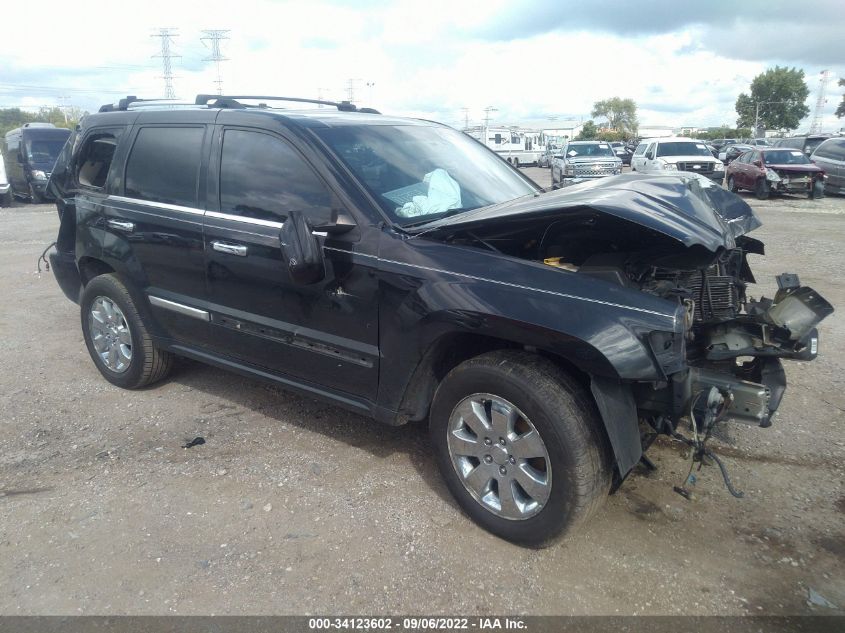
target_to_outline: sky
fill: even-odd
[[[635,99],[641,125],[692,126],[736,125],[735,100],[757,74],[777,64],[804,69],[809,90],[808,107],[815,109],[821,70],[832,72],[826,95],[824,128],[837,131],[845,122],[832,116],[844,91],[836,82],[845,75],[845,13],[841,0],[814,0],[811,11],[794,1],[766,0],[686,2],[675,0],[606,0],[598,2],[495,0],[318,0],[302,1],[256,0],[195,2],[150,0],[135,5],[78,0],[70,4],[43,0],[35,11],[25,2],[6,3],[2,12],[6,27],[0,43],[0,106],[74,105],[90,111],[128,94],[151,98],[164,96],[158,28],[178,29],[172,39],[174,86],[177,97],[193,100],[195,94],[216,92],[216,74],[202,29],[229,29],[221,71],[225,94],[268,94],[337,100],[350,98],[350,79],[354,101],[391,114],[422,117],[457,126],[481,124],[488,107],[491,124],[541,123],[550,128],[567,119],[589,119],[593,102],[616,95]]]

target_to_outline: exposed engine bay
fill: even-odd
[[[683,179],[685,191],[667,178],[649,190],[654,182],[616,179],[627,187],[591,183],[565,196],[568,203],[565,208],[520,203],[491,210],[487,218],[443,225],[443,238],[452,243],[483,248],[561,270],[563,274],[587,275],[669,301],[685,316],[674,333],[654,332],[646,334],[652,353],[663,371],[664,380],[632,384],[638,414],[659,433],[676,434],[680,419],[691,418],[694,430],[705,438],[716,422],[725,418],[764,427],[770,426],[787,386],[781,359],[812,360],[818,354],[817,324],[834,310],[815,290],[801,285],[797,275],[785,273],[777,277],[778,290],[773,298],[755,297],[748,292],[755,279],[748,262],[749,255],[764,255],[764,243],[745,234],[761,224],[745,201],[717,186],[694,179]],[[703,443],[696,437],[695,448],[706,455]]]

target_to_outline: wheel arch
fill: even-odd
[[[632,391],[629,385],[612,376],[592,373],[580,366],[577,358],[553,350],[526,345],[513,340],[467,332],[451,332],[436,339],[424,354],[407,383],[393,424],[400,424],[427,419],[436,388],[449,372],[463,362],[487,352],[503,349],[526,350],[546,359],[584,387],[602,422],[599,431],[612,450],[615,481],[620,482],[639,460],[642,454],[637,411]]]

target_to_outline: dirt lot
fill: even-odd
[[[732,426],[717,446],[745,500],[731,498],[713,466],[700,471],[693,502],[672,492],[688,468],[678,447],[667,442],[652,449],[658,473],[636,472],[581,533],[542,552],[519,548],[486,534],[464,517],[438,477],[423,425],[388,429],[340,410],[196,363],[183,362],[168,382],[144,391],[124,392],[101,380],[82,343],[77,307],[64,298],[50,274],[35,275],[35,259],[56,234],[57,216],[51,206],[20,206],[0,213],[0,468],[0,614],[291,614],[295,613],[742,614],[842,613],[845,602],[845,473],[845,353],[845,198],[772,200],[762,203],[747,197],[766,224],[754,234],[767,242],[768,256],[751,260],[760,283],[753,293],[773,294],[775,274],[792,270],[841,309],[821,325],[821,355],[815,363],[788,365],[789,390],[772,429]],[[840,609],[809,604],[809,587]],[[207,443],[187,450],[179,446],[199,434]],[[545,185],[549,170],[525,170]]]

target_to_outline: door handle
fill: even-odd
[[[227,243],[226,242],[212,241],[212,246],[213,250],[224,253],[244,257],[247,255],[248,250],[246,246]]]
[[[107,219],[106,223],[109,227],[119,231],[129,233],[133,232],[135,228],[135,224],[131,222],[118,220],[114,219]]]

